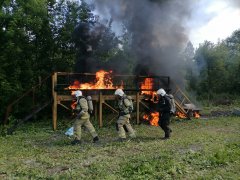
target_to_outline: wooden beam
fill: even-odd
[[[52,91],[53,101],[52,110],[53,122],[52,120],[53,126],[53,130],[56,130],[57,128],[57,92],[55,91],[55,87],[57,83],[57,73],[54,73],[52,76]]]
[[[102,104],[104,100],[103,99],[102,93],[100,90],[99,95],[99,127],[102,127],[103,126],[102,115]]]
[[[97,114],[98,116],[98,106],[97,102],[95,103],[94,104],[95,108],[94,106],[94,119],[96,122],[98,118]]]
[[[105,102],[102,103],[104,104],[108,107],[113,111],[117,113],[118,115],[119,112],[115,109]]]
[[[116,120],[118,116],[114,116],[108,123],[109,124],[111,124],[114,119]]]
[[[140,101],[139,96],[139,92],[137,92],[136,97],[136,123],[139,124],[140,122],[140,107],[139,103]]]
[[[58,100],[58,104],[65,108],[66,109],[71,111],[71,109],[66,106],[59,101]]]
[[[72,96],[70,95],[58,95],[57,98],[58,101],[72,101]],[[111,100],[115,101],[115,96],[113,95],[102,95],[102,99],[105,100]],[[99,95],[93,95],[91,96],[93,101],[99,101]],[[145,99],[145,96],[143,95],[138,95],[138,99],[140,100]],[[132,99],[136,101],[136,96],[134,95],[129,95],[133,98]]]
[[[146,104],[141,101],[140,102],[143,106],[149,110],[151,109],[146,105]]]

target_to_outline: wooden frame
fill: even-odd
[[[53,98],[52,113],[53,118],[52,119],[53,129],[56,130],[57,128],[57,109],[58,105],[60,105],[67,109],[70,109],[61,103],[61,102],[68,101],[72,101],[72,96],[68,95],[60,95],[55,89],[57,85],[57,81],[58,75],[69,75],[74,74],[76,73],[56,72],[52,75],[52,94]],[[114,101],[116,96],[112,95],[104,95],[101,90],[97,90],[99,94],[92,95],[92,99],[95,103],[95,108],[97,108],[97,111],[95,111],[95,115],[98,119],[99,127],[103,127],[103,105],[108,108],[112,111],[116,113],[118,113],[118,111],[113,107],[106,103],[107,100]],[[140,90],[134,90],[130,91],[134,93],[130,95],[136,104],[136,124],[140,124],[140,105],[142,100],[146,98],[144,95],[140,95]],[[167,78],[167,80],[168,86],[170,80],[168,76],[163,78]],[[89,73],[88,73],[84,73],[84,75],[94,75]],[[124,76],[126,75],[122,75],[120,76]]]

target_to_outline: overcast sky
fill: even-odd
[[[198,3],[194,4],[193,11],[192,15],[189,22],[187,24],[190,30],[189,35],[189,40],[193,43],[194,47],[198,47],[198,45],[206,40],[216,43],[220,40],[224,39],[232,34],[232,32],[240,28],[240,0],[199,0]]]
[[[189,39],[193,44],[196,49],[200,43],[202,43],[206,40],[216,43],[220,40],[222,40],[230,36],[236,30],[240,29],[240,0],[191,0],[191,15],[184,25],[186,28]],[[119,28],[119,24],[113,21],[113,29],[117,34],[121,32],[121,28]],[[100,11],[95,13],[100,14],[106,18],[111,18],[105,14],[101,14]],[[94,2],[94,0],[86,0],[90,2]],[[181,2],[190,2],[184,0]]]

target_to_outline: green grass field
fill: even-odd
[[[224,118],[198,119],[171,122],[171,128],[173,129],[172,138],[169,140],[159,140],[163,135],[163,131],[158,127],[143,125],[135,125],[134,128],[137,132],[138,138],[130,141],[121,143],[116,141],[117,137],[116,131],[114,127],[106,127],[97,130],[101,139],[101,143],[92,145],[90,136],[87,132],[83,132],[83,145],[73,146],[70,145],[71,140],[64,135],[66,128],[53,132],[51,128],[50,122],[29,123],[25,124],[12,135],[0,138],[0,179],[240,179],[240,117],[222,117]]]

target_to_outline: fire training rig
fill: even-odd
[[[59,105],[66,109],[70,110],[72,109],[70,104],[73,103],[73,96],[71,95],[73,91],[80,90],[82,91],[84,96],[91,96],[93,101],[94,107],[94,116],[98,121],[99,127],[103,127],[103,123],[111,123],[118,115],[118,111],[116,110],[114,105],[115,101],[114,91],[118,88],[122,88],[126,94],[132,97],[135,109],[132,115],[133,119],[135,119],[135,123],[139,124],[141,117],[141,109],[150,109],[148,105],[144,102],[147,98],[149,100],[154,98],[154,91],[156,91],[160,88],[163,88],[169,91],[170,77],[166,76],[147,76],[125,75],[113,75],[111,71],[107,72],[103,70],[101,70],[95,73],[97,74],[87,73],[78,73],[56,72],[52,75],[52,79],[53,111],[53,129],[56,130],[57,128],[57,109]],[[114,116],[109,120],[109,116],[114,114]],[[106,117],[105,114],[109,114]]]
[[[127,95],[132,97],[135,111],[132,114],[132,120],[137,124],[139,124],[141,120],[145,120],[149,121],[151,125],[157,126],[158,116],[156,112],[156,91],[160,88],[164,88],[168,93],[171,91],[175,98],[175,102],[178,115],[181,118],[186,118],[190,119],[189,112],[192,112],[189,108],[184,108],[184,105],[192,103],[184,94],[179,87],[175,86],[170,89],[170,77],[166,76],[147,76],[125,75],[118,75],[100,69],[96,74],[88,73],[78,73],[56,72],[52,75],[52,86],[53,104],[52,109],[53,115],[53,129],[57,130],[57,119],[58,105],[68,110],[72,111],[74,108],[74,104],[76,101],[72,95],[75,90],[82,90],[84,97],[90,96],[92,97],[94,108],[94,114],[93,112],[94,119],[98,121],[99,127],[101,127],[105,124],[109,124],[116,120],[119,112],[115,108],[116,106],[114,92],[117,88],[122,88]],[[198,112],[199,110],[194,111],[194,112]]]

